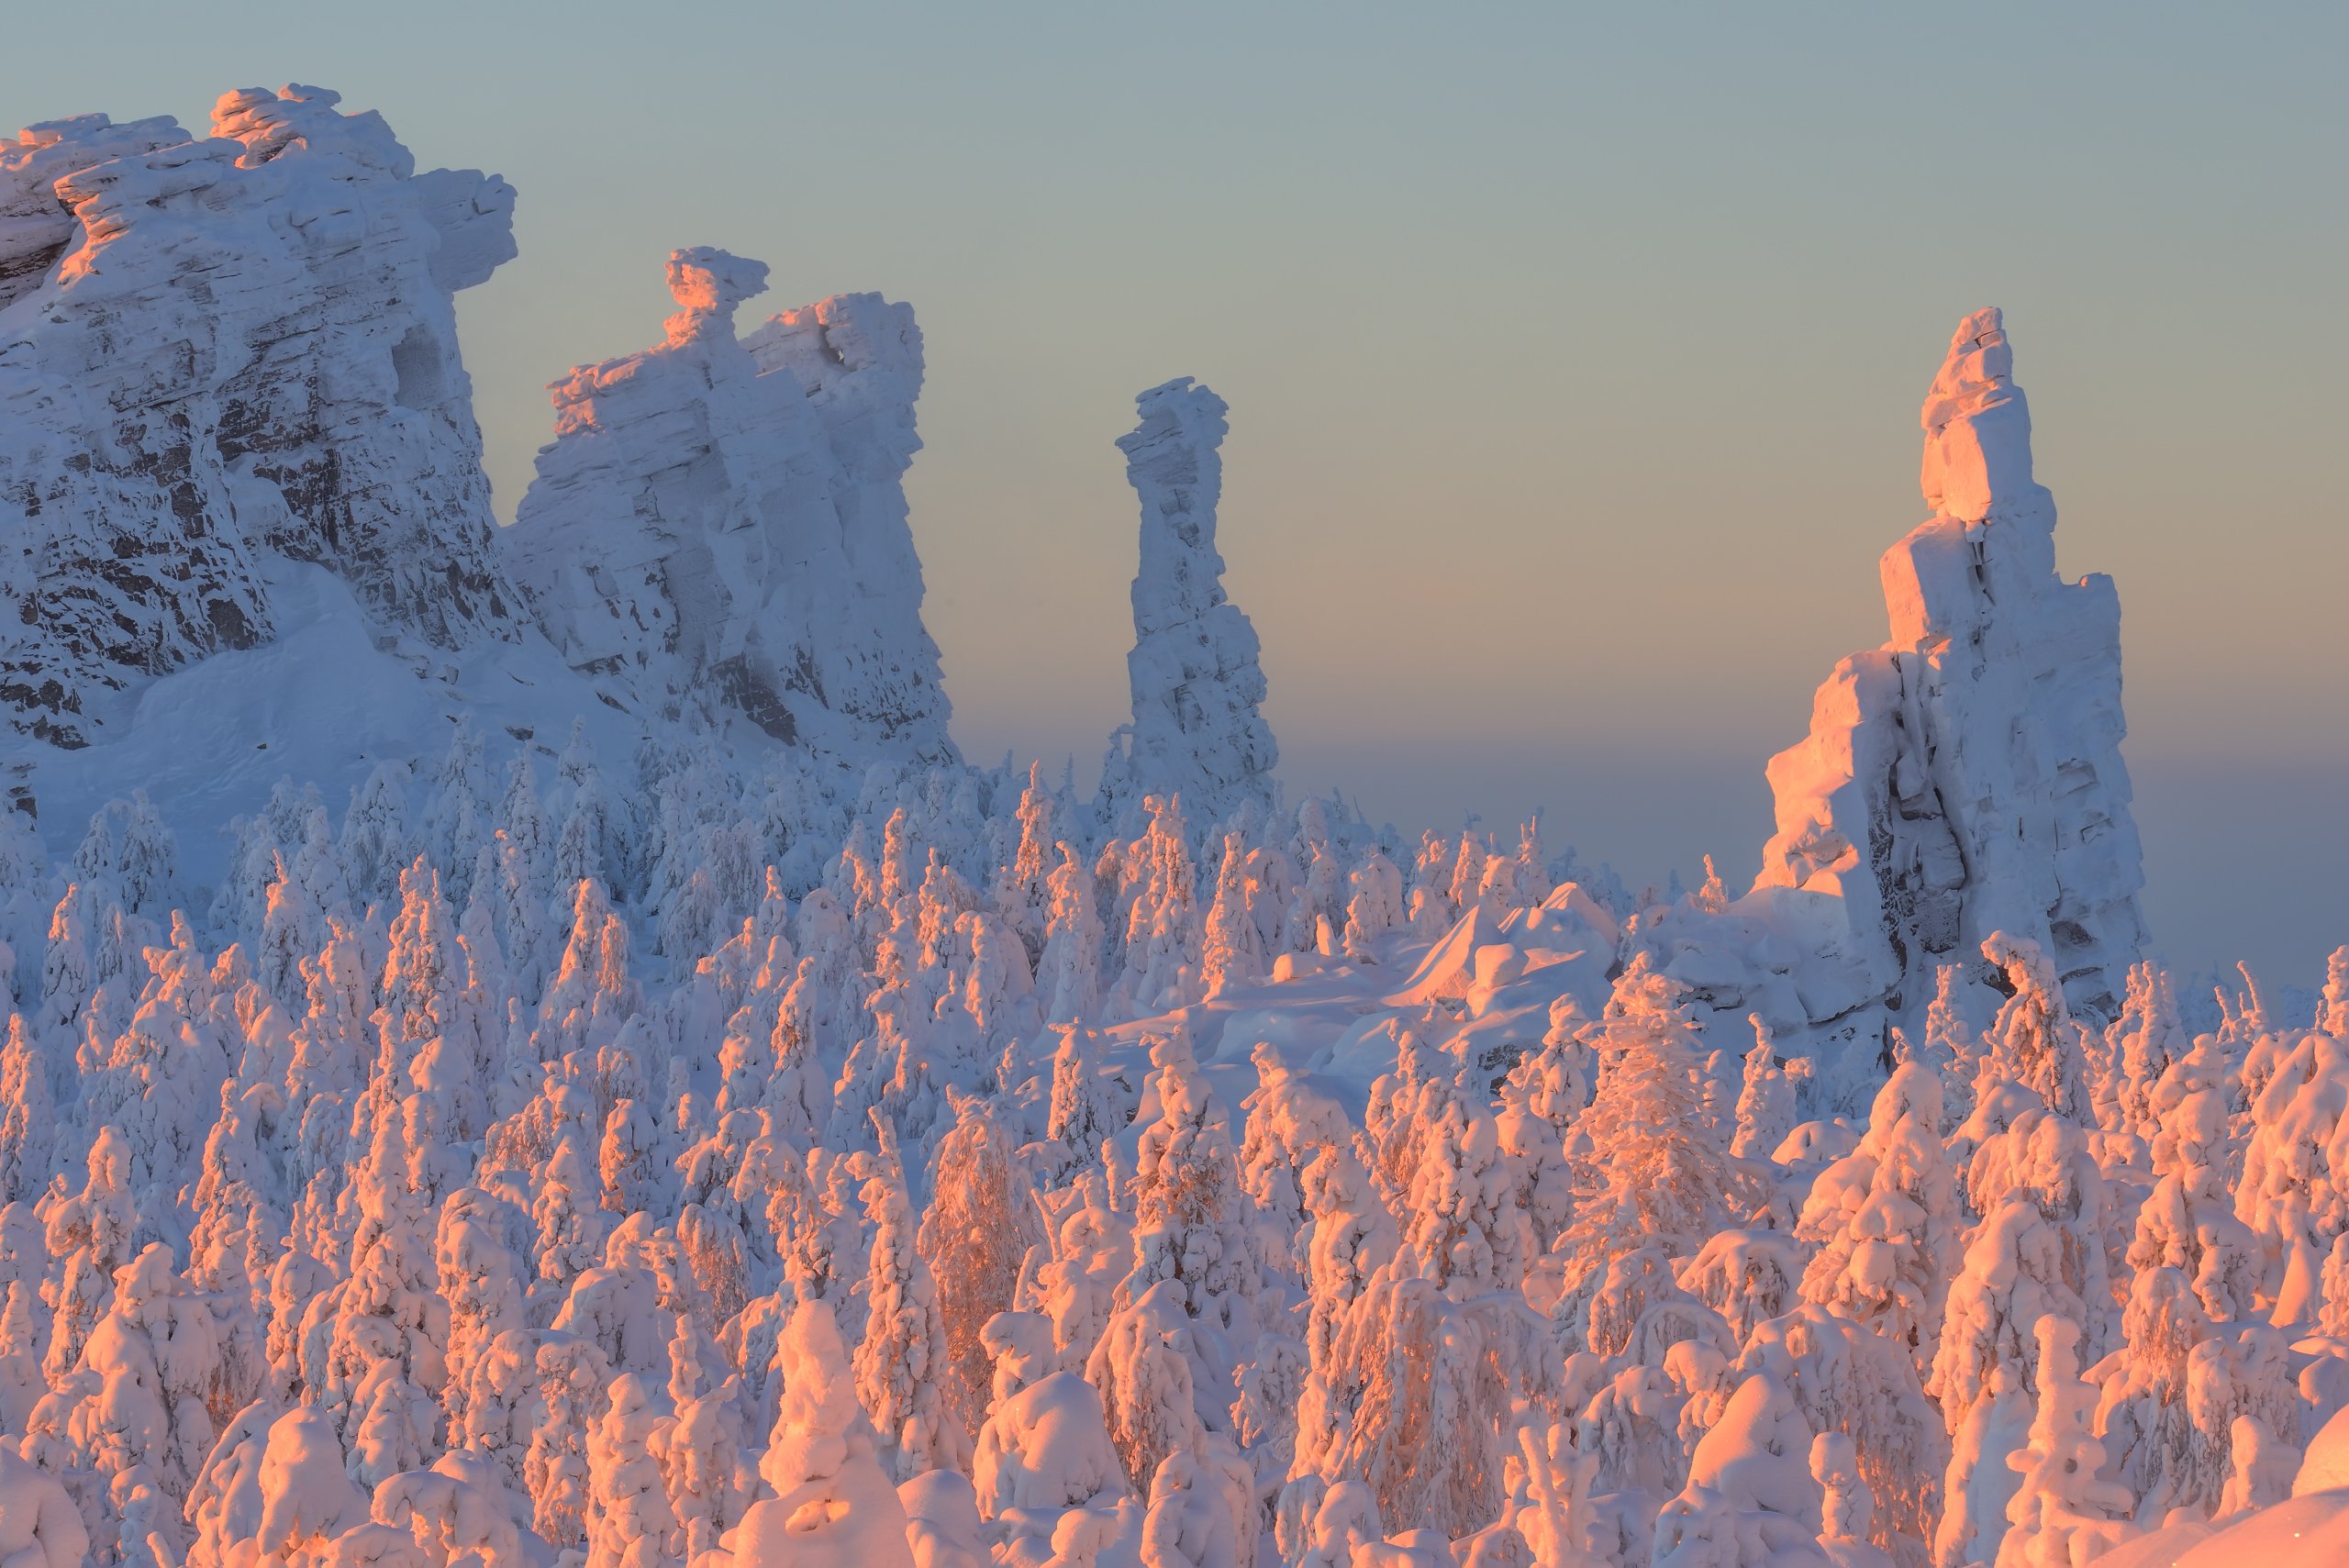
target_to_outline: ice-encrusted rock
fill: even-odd
[[[735,306],[767,287],[764,263],[698,247],[672,254],[668,283],[679,306],[660,346],[577,370],[552,386],[557,428],[507,538],[512,561],[543,626],[572,665],[648,718],[708,706],[821,754],[942,759],[953,756],[937,649],[921,622],[922,579],[901,479],[918,446],[912,408],[923,378],[921,339],[910,307],[871,294],[841,295],[776,316],[740,340],[731,327]]]
[[[384,631],[448,651],[522,635],[529,622],[499,554],[451,297],[513,255],[511,186],[471,170],[419,173],[380,115],[340,113],[335,93],[300,86],[226,94],[214,111],[212,138],[194,140],[169,118],[115,125],[99,114],[38,126],[0,145],[0,526],[13,548],[1,553],[0,712],[16,730],[71,748],[104,730],[115,694],[218,651],[267,644],[274,634],[271,562],[313,562],[342,577]]]
[[[1275,805],[1277,747],[1259,709],[1267,694],[1257,634],[1248,617],[1226,597],[1215,534],[1228,405],[1207,387],[1183,376],[1139,395],[1140,424],[1118,441],[1141,505],[1139,571],[1130,589],[1136,642],[1129,657],[1132,719],[1114,741],[1100,787],[1113,811],[1147,793],[1179,793],[1190,821],[1209,827],[1246,801]]]
[[[161,117],[117,126],[105,115],[87,115],[28,127],[15,140],[0,139],[0,309],[39,286],[79,233],[81,226],[54,189],[57,180],[117,156],[142,154],[188,139],[176,120]]]
[[[1770,762],[1776,825],[1756,884],[1795,928],[1811,927],[1820,938],[1804,998],[1813,1023],[1875,1001],[1912,1012],[1932,995],[1937,967],[1954,963],[1987,981],[1981,943],[1995,930],[2033,940],[2055,962],[2074,1010],[2102,1018],[2116,1014],[2123,975],[2146,939],[2137,900],[2143,878],[2124,763],[2119,600],[2108,576],[2065,581],[2055,573],[2053,496],[2032,479],[2029,417],[1999,311],[1985,308],[1962,321],[1923,406],[1922,494],[1934,515],[1886,553],[1881,568],[1891,629],[1885,646],[1844,659],[1817,695],[1809,737]]]

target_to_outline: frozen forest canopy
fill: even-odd
[[[1405,837],[1331,798],[1282,794],[1256,631],[1225,593],[1216,530],[1228,406],[1187,376],[1143,392],[1122,450],[1138,505],[1131,705],[1092,795],[1037,766],[966,764],[955,748],[904,495],[924,361],[909,306],[851,294],[733,328],[768,269],[710,247],[676,250],[661,342],[571,373],[515,527],[495,527],[451,300],[515,258],[512,187],[478,171],[419,171],[381,118],[298,85],[225,95],[204,139],[166,119],[53,121],[0,143],[0,1568],[2012,1568],[2339,1562],[2349,1553],[2349,948],[2309,988],[2189,984],[2149,960],[2123,740],[2118,595],[2107,578],[2064,579],[2000,314],[1962,320],[1922,407],[1924,520],[1883,557],[1888,638],[1828,676],[1804,740],[1768,763],[1776,822],[1754,886],[1633,891],[1527,825]]]

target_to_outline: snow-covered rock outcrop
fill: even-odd
[[[1128,657],[1133,717],[1114,742],[1102,782],[1103,798],[1114,808],[1149,793],[1179,793],[1186,817],[1196,826],[1210,826],[1246,801],[1275,804],[1277,745],[1259,710],[1267,692],[1256,631],[1246,616],[1226,597],[1215,534],[1228,405],[1207,387],[1183,376],[1139,395],[1140,424],[1118,441],[1141,503],[1140,566],[1130,592],[1137,644]]]
[[[766,288],[765,264],[699,247],[673,253],[668,282],[680,308],[656,348],[579,369],[552,387],[557,428],[508,536],[511,558],[545,628],[570,663],[640,717],[738,714],[778,740],[827,754],[952,758],[938,651],[920,620],[923,583],[901,481],[918,443],[912,409],[922,381],[921,339],[909,306],[867,294],[837,296],[774,317],[740,340],[731,327],[735,306]]]
[[[100,114],[44,124],[0,143],[0,528],[13,547],[0,556],[0,596],[12,609],[0,634],[0,714],[14,730],[68,749],[89,744],[128,712],[130,688],[220,651],[262,647],[278,636],[277,573],[289,562],[315,562],[343,581],[384,639],[446,652],[521,637],[529,621],[499,553],[451,296],[513,256],[513,190],[496,176],[448,169],[422,173],[378,114],[340,114],[331,91],[230,92],[215,107],[210,139],[194,140],[168,117],[116,126]]]
[[[1934,515],[1886,553],[1881,565],[1891,632],[1885,646],[1844,659],[1816,696],[1809,737],[1770,762],[1776,824],[1756,886],[1794,926],[1817,929],[1805,1001],[1814,1023],[1876,1000],[1898,1013],[1921,1008],[1945,963],[1989,979],[1981,945],[1993,931],[2035,941],[2055,964],[2073,1009],[2100,1019],[2117,1015],[2123,976],[2146,938],[2136,898],[2143,880],[2124,762],[2118,597],[2108,576],[2065,581],[2054,570],[2053,496],[2032,479],[2029,415],[1998,309],[1964,319],[1923,406],[1922,492]]]

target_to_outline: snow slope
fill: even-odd
[[[602,755],[625,759],[642,738],[642,728],[597,699],[596,687],[571,669],[543,638],[527,634],[452,652],[377,626],[344,579],[319,566],[280,559],[255,575],[274,607],[276,636],[257,647],[225,651],[138,686],[121,720],[83,749],[22,746],[7,762],[6,778],[38,805],[40,819],[70,840],[95,811],[136,784],[166,809],[182,840],[183,872],[191,886],[215,885],[227,869],[228,822],[259,807],[282,778],[315,785],[336,810],[385,762],[424,776],[440,759],[460,722],[472,723],[503,752],[527,751],[550,764],[579,721]]]

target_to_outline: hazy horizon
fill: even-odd
[[[1139,389],[1191,373],[1231,403],[1220,536],[1230,594],[1258,627],[1289,789],[1333,786],[1409,831],[1547,809],[1547,836],[1642,882],[1698,875],[1702,854],[1749,878],[1770,825],[1764,761],[1804,734],[1812,690],[1842,655],[1884,639],[1876,557],[1918,521],[1916,408],[1954,324],[1977,305],[2006,306],[2065,574],[2110,573],[2121,594],[2131,743],[2155,946],[2184,967],[2249,956],[2271,984],[2312,984],[2348,929],[2349,625],[2331,389],[2349,217],[2335,193],[2348,141],[2331,78],[2349,22],[2316,6],[2204,16],[2187,6],[2091,17],[1991,6],[1964,18],[1838,6],[1756,14],[1465,8],[1431,28],[1394,9],[1191,7],[1182,19],[1081,8],[705,9],[725,22],[687,30],[622,6],[573,6],[552,26],[495,9],[416,5],[400,30],[298,14],[238,38],[175,6],[120,9],[134,47],[80,75],[87,21],[61,12],[12,21],[0,81],[16,124],[79,112],[174,116],[199,132],[218,92],[304,80],[383,113],[420,162],[497,170],[518,187],[520,257],[459,302],[499,513],[509,517],[551,423],[542,385],[567,368],[658,339],[668,250],[713,243],[771,262],[774,286],[742,322],[833,293],[874,288],[916,306],[930,359],[909,496],[963,751],[1094,762],[1123,712],[1136,508],[1116,449]]]

